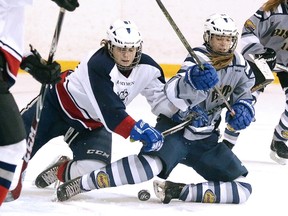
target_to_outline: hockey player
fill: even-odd
[[[1,16],[0,21],[0,111],[0,164],[0,205],[2,204],[7,194],[11,184],[17,164],[22,158],[25,152],[26,146],[26,133],[22,119],[17,105],[12,94],[11,95],[10,89],[14,84],[16,80],[20,64],[22,60],[24,47],[23,43],[24,29],[24,14],[26,5],[32,4],[32,0],[15,1],[7,0],[0,0],[0,12]],[[29,71],[39,82],[47,84],[57,82],[60,72],[60,65],[56,62],[44,65],[40,60],[39,55],[38,57],[31,53],[26,56],[22,63],[21,68],[33,63],[34,67]],[[53,0],[58,4],[67,9],[74,10],[78,2],[75,0],[70,1],[66,0]]]
[[[64,140],[69,146],[73,153],[73,159],[63,158],[54,165],[46,170],[37,177],[35,183],[37,187],[42,188],[46,187],[58,179],[64,182],[111,163],[112,132],[133,140],[145,140],[145,151],[156,151],[162,146],[163,138],[161,134],[142,120],[136,121],[126,112],[126,107],[137,95],[142,94],[150,104],[153,112],[158,116],[159,110],[164,111],[170,107],[169,102],[158,105],[165,97],[163,90],[165,81],[162,69],[151,57],[142,52],[142,40],[140,32],[134,23],[129,21],[116,20],[107,31],[107,38],[101,41],[102,47],[98,50],[94,50],[85,57],[74,71],[62,72],[62,80],[55,85],[51,85],[47,93],[33,147],[32,156],[44,145],[50,140],[59,136],[64,136]],[[36,108],[36,102],[32,101],[22,115],[26,129],[29,130]]]
[[[242,52],[244,56],[249,62],[254,73],[255,73],[256,79],[261,79],[261,73],[257,67],[253,63],[249,55],[252,54],[257,58],[262,58],[266,60],[270,68],[276,72],[285,96],[285,104],[284,112],[281,114],[279,122],[275,127],[271,144],[271,151],[270,158],[281,164],[286,164],[288,157],[288,149],[287,145],[288,135],[288,72],[275,68],[276,63],[284,66],[288,65],[288,10],[287,0],[268,0],[260,9],[246,21],[243,28],[241,40],[243,44]],[[263,90],[256,92],[255,96],[257,97]]]
[[[170,182],[154,182],[156,194],[163,203],[168,203],[175,198],[185,201],[198,202],[231,203],[241,203],[246,201],[252,192],[251,184],[233,180],[241,177],[245,177],[248,173],[247,169],[225,143],[218,142],[219,136],[218,127],[220,123],[223,100],[212,87],[221,87],[224,96],[230,99],[235,115],[231,115],[230,110],[226,114],[226,121],[234,130],[239,131],[250,125],[254,117],[254,109],[251,103],[253,99],[250,90],[254,83],[254,77],[248,64],[244,59],[242,55],[235,51],[238,34],[234,21],[225,14],[214,14],[205,21],[204,45],[193,49],[203,64],[201,68],[189,54],[177,74],[165,84],[165,92],[169,100],[179,109],[170,118],[163,113],[159,115],[155,128],[162,132],[177,125],[191,115],[193,115],[190,125],[184,129],[165,137],[164,144],[159,151],[144,152],[143,148],[138,155],[131,155],[123,158],[104,167],[60,185],[57,190],[58,200],[64,201],[78,194],[92,190],[129,184],[135,184],[150,180],[155,176],[166,179],[177,164],[182,163],[192,168],[208,181],[192,185],[186,185]]]

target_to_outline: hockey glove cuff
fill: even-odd
[[[162,134],[148,124],[142,121],[142,120],[138,120],[140,121],[136,122],[130,133],[130,137],[131,141],[140,141],[143,143],[145,152],[156,151],[160,150],[161,146],[162,147],[164,139],[163,138]]]
[[[248,126],[249,126],[252,121],[254,120],[255,112],[254,108],[250,100],[242,100],[244,99],[240,100],[233,105],[232,108],[235,112],[235,114],[233,117],[230,112],[231,111],[227,111],[225,120],[228,124],[230,126],[236,131],[244,129]]]

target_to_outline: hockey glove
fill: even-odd
[[[236,131],[244,129],[248,126],[249,126],[252,121],[254,120],[255,112],[254,108],[250,100],[239,100],[239,101],[235,103],[232,107],[232,108],[235,112],[235,114],[233,117],[230,112],[231,111],[227,111],[225,121]]]
[[[60,7],[64,8],[69,11],[74,11],[78,6],[79,8],[79,5],[78,0],[51,0],[53,1]]]
[[[255,54],[255,58],[257,58],[261,59],[261,58],[265,59],[265,60],[269,66],[271,70],[273,70],[276,64],[276,53],[273,49],[269,48],[266,48],[266,52],[261,54]]]
[[[186,111],[182,111],[180,110],[171,117],[171,119],[175,122],[180,123],[188,119],[188,118],[192,118],[190,125],[191,125],[195,127],[202,127],[207,126],[208,122],[208,117],[207,112],[203,110],[200,106],[197,105],[193,107],[189,107]]]
[[[215,69],[211,64],[205,63],[203,64],[204,70],[203,70],[198,66],[200,65],[195,65],[191,67],[189,67],[185,75],[184,80],[187,83],[193,88],[199,90],[207,90],[215,86],[219,80],[218,77],[217,73]]]
[[[25,57],[23,59],[20,65],[20,68],[31,74],[36,80],[43,84],[53,84],[58,82],[61,80],[60,76],[61,70],[61,66],[55,61],[50,64],[48,64],[45,60],[41,58],[40,54],[34,49],[33,49],[31,45],[31,53],[30,53]]]
[[[140,141],[143,143],[145,152],[156,151],[160,150],[161,146],[162,147],[164,139],[160,132],[159,132],[148,124],[144,122],[141,120],[139,120],[134,126],[131,131],[130,133],[130,137],[131,141]]]

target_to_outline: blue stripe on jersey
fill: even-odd
[[[143,156],[140,156],[138,157],[140,161],[144,168],[145,172],[147,176],[147,179],[151,179],[155,176],[154,175],[149,163],[148,162]]]
[[[232,194],[233,198],[231,199],[233,199],[232,203],[238,204],[240,201],[238,190],[238,187],[236,182],[231,182],[232,190]]]
[[[9,189],[11,185],[11,181],[8,180],[0,177],[0,185],[8,189]],[[1,172],[0,174],[1,176]]]
[[[135,184],[132,174],[129,163],[128,158],[129,157],[126,157],[122,159],[122,163],[123,165],[124,171],[128,184]]]
[[[250,184],[243,182],[238,182],[238,183],[247,189],[248,189],[248,190],[251,195],[252,191],[252,188]]]
[[[158,78],[158,80],[159,80],[163,83],[167,82],[165,80],[165,78],[164,73],[162,69],[159,64],[154,61],[151,57],[143,53],[142,53],[140,61],[138,65],[145,64],[147,64],[155,67],[159,69],[161,73],[161,77]]]
[[[110,184],[110,187],[115,187],[116,185],[114,180],[113,173],[111,166],[111,164],[110,164],[105,167],[107,175],[108,175]]]
[[[126,107],[117,94],[113,90],[113,83],[111,80],[110,73],[115,64],[114,60],[110,56],[108,52],[105,48],[101,48],[91,57],[87,64],[88,68],[88,73],[92,89],[96,100],[106,123],[111,130],[113,130],[129,115],[125,112]]]
[[[197,189],[197,193],[195,202],[202,202],[203,192],[202,184],[198,184],[196,185]]]
[[[0,161],[0,169],[2,169],[6,171],[13,172],[15,171],[15,168],[16,166],[12,164],[10,164]]]
[[[216,196],[215,204],[216,203],[220,203],[221,193],[220,182],[214,182],[214,189],[215,191],[214,192]]]

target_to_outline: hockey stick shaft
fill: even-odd
[[[157,3],[165,16],[176,33],[178,37],[181,41],[186,49],[189,53],[195,60],[196,62],[203,71],[204,68],[202,62],[200,61],[198,57],[195,53],[186,39],[176,24],[166,8],[165,7],[161,1],[162,0],[156,0]],[[231,106],[226,99],[220,90],[220,89],[215,86],[214,88],[219,96],[222,98],[227,108],[231,113],[232,117],[233,116],[235,115],[235,111],[233,110]]]
[[[181,130],[185,127],[189,125],[192,120],[192,118],[188,118],[188,119],[181,123],[173,127],[162,132],[163,137],[165,137],[169,135],[173,134],[180,130]]]
[[[276,67],[275,68],[279,70],[281,70],[287,72],[288,72],[288,67],[284,66],[285,65],[276,64]]]
[[[38,100],[37,101],[36,111],[35,116],[32,123],[29,135],[27,141],[27,148],[25,156],[24,156],[19,178],[16,186],[13,190],[9,191],[6,197],[5,202],[9,202],[18,199],[21,193],[22,189],[22,184],[24,180],[29,161],[31,157],[32,150],[34,143],[36,134],[38,127],[43,106],[43,103],[45,98],[47,85],[43,84],[40,91]],[[48,58],[48,63],[52,63],[57,47],[61,30],[64,17],[65,13],[65,9],[64,8],[60,8],[60,10],[55,30],[52,41]]]

